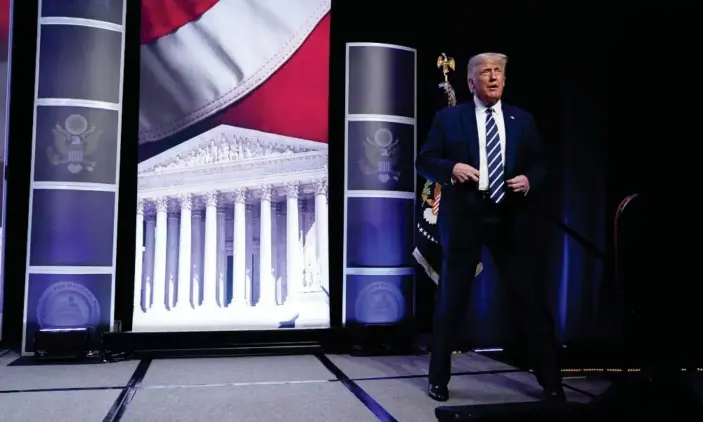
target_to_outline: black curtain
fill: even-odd
[[[8,71],[8,106],[6,118],[7,144],[5,167],[6,195],[5,223],[3,253],[4,276],[3,339],[4,344],[13,345],[21,343],[26,267],[28,213],[29,215],[29,181],[32,146],[32,138],[34,99],[34,80],[36,60],[37,2],[14,1],[12,7],[11,38],[14,42],[9,46],[12,59]],[[29,42],[23,43],[15,40],[24,40]]]
[[[604,121],[607,115],[603,71],[607,59],[605,39],[594,31],[599,18],[595,10],[560,10],[544,5],[525,4],[518,6],[466,7],[466,2],[448,0],[433,3],[443,4],[425,26],[428,35],[419,43],[419,63],[423,77],[418,79],[422,96],[418,136],[426,134],[431,117],[444,100],[437,85],[442,75],[436,67],[437,56],[444,51],[455,58],[458,67],[450,77],[460,103],[472,100],[466,84],[466,64],[473,54],[489,51],[506,53],[509,57],[504,101],[532,112],[542,133],[548,160],[549,178],[540,213],[542,235],[537,247],[540,278],[544,283],[544,291],[555,318],[558,338],[566,344],[592,338],[598,325],[600,335],[617,334],[619,321],[612,319],[605,324],[611,330],[603,330],[603,324],[597,324],[599,295],[605,275],[605,160]],[[497,346],[509,344],[514,337],[498,277],[488,255],[484,254],[485,269],[475,282],[469,304],[466,333],[474,346]],[[431,320],[433,285],[422,274],[418,278],[418,322],[427,329]]]
[[[509,56],[505,101],[525,109],[534,114],[544,139],[549,162],[550,178],[543,208],[541,243],[538,247],[540,275],[545,284],[545,294],[555,316],[559,338],[566,343],[592,337],[599,312],[599,293],[606,273],[602,253],[607,251],[606,229],[609,212],[605,205],[605,118],[607,114],[605,82],[607,61],[606,33],[598,28],[605,15],[596,10],[571,5],[557,9],[551,4],[492,4],[484,6],[477,2],[445,0],[381,8],[379,3],[363,0],[352,2],[334,1],[333,8],[335,34],[343,33],[346,41],[388,42],[418,48],[418,146],[424,142],[433,114],[447,102],[438,86],[442,76],[436,65],[438,55],[444,52],[456,59],[457,69],[449,75],[460,103],[471,100],[466,83],[466,66],[470,56],[485,51],[503,52]],[[485,256],[487,267],[475,284],[468,308],[466,333],[474,346],[494,346],[509,343],[514,335],[506,317],[506,303],[489,257]],[[416,319],[420,331],[430,331],[435,285],[419,269],[417,282]],[[600,335],[617,333],[619,321],[612,319],[598,326]],[[563,230],[564,225],[588,243],[587,247]],[[342,83],[343,76],[332,73],[332,86]],[[342,124],[335,124],[333,112],[331,127],[333,131]]]

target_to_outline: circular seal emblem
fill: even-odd
[[[100,305],[97,299],[89,289],[80,284],[66,281],[60,281],[49,286],[40,297],[37,307],[37,320],[41,328],[74,328],[98,325],[100,318]]]
[[[374,139],[376,143],[379,147],[389,147],[393,141],[393,135],[390,130],[385,128],[381,128],[376,131],[374,135]]]
[[[374,282],[363,288],[360,292],[355,302],[355,312],[357,321],[363,323],[375,324],[394,323],[399,321],[403,316],[405,310],[403,294],[395,285],[385,282]]]
[[[88,128],[88,123],[86,119],[81,115],[77,114],[73,114],[68,117],[65,121],[65,127],[66,131],[73,135],[80,135],[84,133]]]

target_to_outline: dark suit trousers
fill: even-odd
[[[553,319],[545,303],[529,260],[529,243],[521,230],[516,230],[514,218],[510,218],[510,208],[505,205],[497,205],[488,199],[483,199],[478,212],[466,217],[472,221],[467,226],[466,240],[461,246],[445,251],[436,299],[432,349],[429,376],[431,385],[448,385],[451,372],[451,354],[454,347],[454,339],[460,337],[457,333],[469,302],[468,297],[474,279],[475,269],[480,259],[481,246],[485,245],[491,254],[506,294],[512,317],[520,338],[525,339],[521,348],[527,352],[526,361],[534,367],[539,382],[544,386],[551,386],[560,382],[560,374],[556,360],[557,344],[555,339]]]

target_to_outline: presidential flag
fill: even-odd
[[[416,217],[416,246],[412,254],[419,265],[423,267],[428,277],[433,280],[435,284],[439,283],[439,272],[441,268],[442,255],[437,224],[438,215],[440,211],[441,197],[441,185],[428,180],[424,182],[420,195]],[[443,91],[448,106],[451,107],[457,104],[456,94],[448,79],[449,69],[454,70],[454,60],[443,54],[438,58],[437,66],[443,71],[444,81],[438,85]],[[482,262],[477,265],[475,276],[479,276],[482,270]]]
[[[412,254],[416,260],[424,269],[427,275],[437,284],[439,280],[439,271],[441,267],[442,253],[439,241],[439,233],[437,225],[437,220],[441,199],[441,185],[428,180],[422,186],[417,214],[416,231],[416,247]],[[449,69],[454,69],[453,59],[449,59],[443,54],[438,61],[438,67],[442,68],[446,80],[439,84],[445,95],[448,106],[456,106],[456,93],[447,78]],[[446,66],[442,66],[443,57],[446,61]]]

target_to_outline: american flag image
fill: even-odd
[[[222,124],[236,127],[326,143],[328,139],[330,21],[331,0],[142,0],[139,139],[141,160]]]
[[[441,196],[441,193],[434,198],[434,199],[432,207],[432,211],[434,215],[438,215],[439,208]]]

